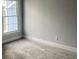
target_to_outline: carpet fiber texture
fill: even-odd
[[[2,55],[3,59],[77,59],[77,57],[76,53],[64,50],[65,49],[62,49],[54,47],[44,45],[35,43],[27,40],[21,40],[17,41],[3,45],[3,55],[2,53],[3,57]]]

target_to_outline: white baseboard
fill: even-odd
[[[30,40],[43,44],[49,45],[55,47],[60,48],[73,52],[77,53],[77,48],[72,47],[65,45],[53,42],[41,39],[35,37],[27,36],[25,37],[28,38]]]
[[[2,43],[6,43],[11,41],[16,40],[22,37],[23,36],[16,36],[18,37],[14,37],[10,39],[2,40]]]

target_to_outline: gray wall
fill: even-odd
[[[45,39],[43,40],[48,40],[54,42],[60,43],[66,45],[74,47],[76,47],[77,41],[77,32],[76,34],[77,30],[77,26],[76,13],[76,0],[25,0],[24,3],[24,26],[25,34],[28,36],[32,36],[38,38]]]

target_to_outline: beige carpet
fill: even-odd
[[[77,59],[76,56],[77,58],[76,54],[77,53],[75,53],[61,49],[49,46],[47,46],[35,43],[32,42],[27,40],[18,40],[20,41],[16,41],[12,43],[7,44],[3,46],[3,59]]]

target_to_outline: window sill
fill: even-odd
[[[11,32],[6,32],[2,34],[3,36],[7,35],[11,35],[15,33],[18,33],[20,31],[13,31]]]

